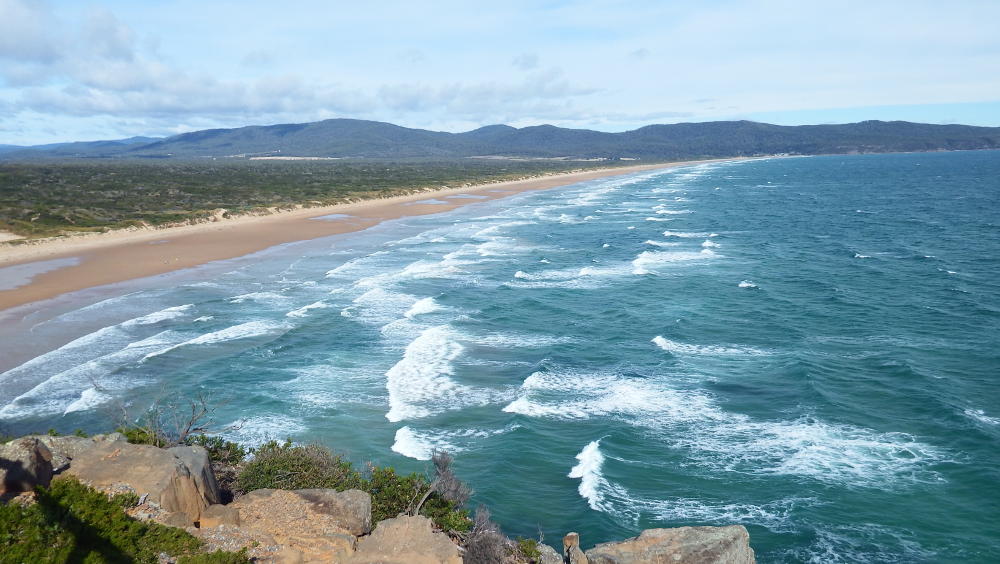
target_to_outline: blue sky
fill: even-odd
[[[309,121],[334,117],[373,119],[415,127],[459,132],[495,122],[521,126],[544,123],[617,132],[651,123],[747,119],[783,124],[832,123],[877,119],[1000,126],[1000,2],[955,0],[951,3],[911,1],[818,2],[766,1],[666,2],[591,1],[505,2],[395,2],[158,0],[0,0],[0,144],[25,144],[171,134],[204,128]]]

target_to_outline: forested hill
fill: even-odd
[[[1000,148],[1000,127],[984,127],[873,121],[832,125],[781,126],[747,121],[727,121],[652,125],[618,134],[545,125],[519,128],[495,124],[459,134],[407,128],[381,122],[347,119],[333,119],[318,122],[196,131],[150,142],[107,142],[77,143],[1,151],[0,160],[28,160],[42,158],[195,158],[216,157],[243,158],[261,156],[404,158],[517,157],[554,158],[629,158],[647,160],[780,154],[811,154],[921,151]]]

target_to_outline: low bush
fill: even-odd
[[[47,488],[39,488],[36,493],[36,503],[25,507],[17,504],[0,504],[0,563],[57,563],[72,562],[93,563],[158,562],[161,553],[173,556],[195,556],[202,543],[184,530],[154,523],[142,522],[129,517],[124,510],[137,502],[137,497],[132,494],[109,497],[71,478],[58,478]],[[196,562],[242,563],[250,561],[243,555],[226,553],[217,556],[228,560],[190,560]]]
[[[189,436],[184,443],[191,446],[200,446],[206,449],[212,463],[231,466],[236,466],[243,462],[248,454],[248,450],[240,444],[228,441],[218,436],[211,436],[203,434]]]
[[[254,457],[244,465],[237,478],[238,489],[244,492],[268,488],[292,490],[314,488],[326,488],[338,490],[363,489],[364,480],[360,474],[352,468],[351,463],[334,454],[328,449],[319,445],[295,445],[289,440],[284,443],[271,441],[254,450]]]
[[[541,557],[541,553],[538,547],[540,543],[536,540],[527,538],[518,538],[516,541],[518,551],[523,558],[533,561]]]
[[[338,490],[357,489],[370,493],[372,500],[372,517],[374,522],[404,514],[409,514],[419,506],[419,513],[432,519],[441,530],[461,533],[469,530],[472,524],[467,511],[461,508],[461,504],[445,498],[434,489],[435,484],[422,474],[414,473],[402,476],[390,467],[369,466],[366,477],[352,468],[352,464],[321,445],[294,445],[290,440],[283,443],[272,441],[256,449],[252,459],[244,463],[236,479],[237,489],[242,492],[268,488],[290,490],[316,488],[326,488]]]

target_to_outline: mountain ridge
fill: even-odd
[[[158,139],[137,137],[123,140],[67,143],[22,148],[4,147],[0,159],[11,161],[62,158],[239,158],[270,156],[348,158],[448,158],[493,157],[657,160],[788,154],[866,153],[1000,148],[1000,127],[925,124],[912,122],[868,120],[859,123],[785,126],[749,121],[721,121],[647,125],[634,130],[612,133],[583,129],[562,128],[548,124],[517,128],[500,124],[484,126],[470,131],[454,133],[404,127],[386,122],[339,118],[314,122],[249,126],[200,130]]]

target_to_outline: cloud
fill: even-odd
[[[644,48],[640,48],[630,52],[629,55],[631,58],[640,60],[645,59],[651,55],[651,50]]]
[[[537,54],[531,53],[524,53],[516,56],[512,61],[513,66],[522,70],[530,70],[536,68],[539,63],[539,58]]]
[[[132,29],[122,23],[108,9],[98,8],[90,13],[83,30],[84,42],[92,51],[93,56],[98,59],[132,61],[135,56],[135,34]]]
[[[55,17],[45,2],[22,0],[0,0],[0,59],[14,60],[23,63],[52,63],[60,57],[63,48],[54,32],[57,26]]]

